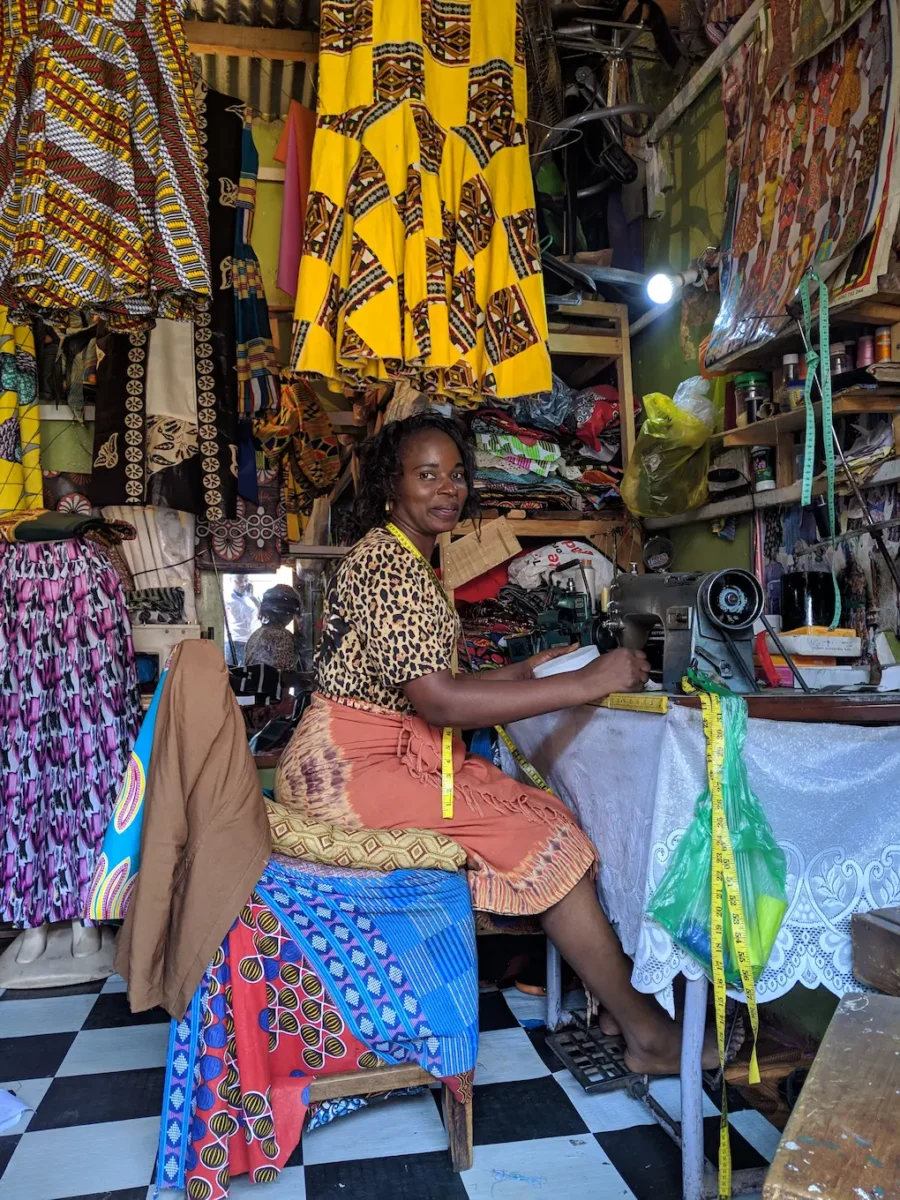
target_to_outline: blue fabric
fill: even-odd
[[[387,1063],[415,1062],[439,1079],[475,1070],[478,1050],[478,993],[474,925],[466,876],[442,871],[357,871],[270,860],[249,900],[249,906],[266,905],[279,924],[280,959],[268,959],[277,975],[280,961],[309,964],[353,1035]],[[233,977],[228,935],[209,968],[183,1021],[171,1022],[157,1172],[158,1188],[183,1188],[192,1160],[191,1140],[197,1120],[197,1092],[204,1084],[194,1066],[204,1058],[205,1037],[217,1032],[216,1024],[203,1020],[212,980],[219,983],[217,1003],[229,1005],[228,1013],[215,1013],[233,1019],[227,997]],[[352,1099],[317,1114],[311,1126],[362,1106]],[[305,1089],[312,1071],[297,1070],[297,1086]],[[365,1091],[365,1074],[360,1072],[360,1090]],[[242,911],[231,931],[246,917]]]
[[[470,747],[471,753],[476,754],[488,760],[489,762],[493,762],[494,752],[494,746],[493,731],[489,728],[483,728],[475,731],[472,735]]]
[[[147,771],[149,767],[159,704],[169,667],[168,662],[160,675],[159,681],[135,742],[95,866],[87,907],[87,917],[94,922],[124,919],[140,865],[140,853]]]
[[[309,864],[288,867],[272,859],[256,888],[294,933],[301,949],[315,964],[322,980],[348,1024],[362,1041],[389,1062],[415,1061],[433,1074],[446,1077],[474,1069],[478,1045],[477,964],[470,893],[464,874],[441,871],[408,871],[325,874]]]

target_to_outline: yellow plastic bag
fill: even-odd
[[[704,397],[701,401],[713,415],[707,420],[675,402],[672,398],[658,392],[643,397],[645,417],[624,474],[621,489],[622,500],[631,512],[644,517],[661,517],[672,516],[703,505],[708,497],[709,440],[715,421],[715,407]]]

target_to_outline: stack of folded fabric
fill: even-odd
[[[511,410],[481,409],[471,421],[476,445],[476,492],[483,508],[576,511],[594,510],[618,504],[621,469],[618,398],[614,389],[602,386],[575,392],[555,376],[552,392],[523,398]]]

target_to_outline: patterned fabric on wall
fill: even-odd
[[[255,504],[238,496],[236,519],[212,522],[201,520],[197,522],[197,540],[196,563],[200,570],[217,568],[221,571],[257,571],[278,568],[286,536],[286,527],[278,471],[266,468],[257,470],[258,495]]]
[[[236,200],[237,217],[232,268],[232,278],[235,300],[235,323],[237,346],[238,410],[243,417],[278,407],[278,374],[260,265],[251,243],[259,161],[259,155],[254,143],[250,121],[252,116],[247,110],[244,117],[240,179]]]
[[[198,310],[192,322],[158,321],[152,331],[110,335],[102,340],[97,382],[94,463],[91,496],[97,505],[126,504],[167,506],[216,520],[234,516],[237,487],[236,437],[238,386],[235,365],[235,293],[232,266],[238,218],[238,201],[245,108],[239,100],[207,89],[201,80],[195,83],[210,229],[213,290],[208,307]]]
[[[209,294],[208,233],[197,123],[180,0],[122,0],[102,5],[84,0],[62,5],[25,0],[5,5],[4,31],[0,44],[0,196],[4,197],[0,222],[0,299],[11,307],[36,308],[63,316],[70,309],[85,308],[102,313],[121,328],[138,326],[152,316],[188,317]]]
[[[705,361],[710,368],[776,335],[787,320],[785,312],[806,272],[814,267],[829,283],[832,304],[857,299],[877,289],[877,276],[885,271],[900,198],[897,182],[897,117],[900,74],[896,69],[895,7],[887,0],[877,0],[866,13],[820,53],[792,70],[774,90],[765,85],[768,63],[758,33],[729,60],[723,72],[728,171],[721,269],[721,302]]]
[[[36,398],[36,365],[32,332],[30,326],[11,323],[7,310],[0,305],[0,514],[42,507],[42,481],[40,463],[40,428]]]
[[[253,431],[271,468],[280,469],[283,501],[286,518],[286,535],[289,542],[299,541],[301,536],[300,517],[308,515],[316,498],[329,492],[336,481],[340,470],[340,448],[335,434],[318,398],[309,386],[302,381],[284,379],[282,386],[280,407],[277,414],[255,421]]]
[[[464,5],[438,0],[322,0],[318,120],[295,317],[298,323],[292,355],[294,369],[360,390],[387,379],[411,379],[421,391],[444,393],[464,403],[481,394],[502,399],[551,388],[543,289],[527,138],[524,21],[521,0],[474,0]]]
[[[770,15],[772,34],[772,51],[767,65],[766,82],[769,87],[776,87],[789,71],[817,53],[854,23],[871,4],[873,0],[799,0],[770,0]]]
[[[209,312],[200,312],[193,322],[158,321],[153,331],[108,335],[100,339],[93,469],[89,496],[97,507],[122,504],[164,506],[199,515],[225,513],[226,496],[233,497],[236,485],[236,456],[227,432],[234,420],[217,401]]]

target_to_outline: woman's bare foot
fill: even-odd
[[[598,1024],[600,1029],[604,1036],[615,1037],[621,1036],[622,1032],[620,1025],[607,1010],[601,1008],[598,1013]]]
[[[633,1037],[626,1035],[625,1063],[629,1070],[639,1074],[661,1076],[680,1074],[682,1027],[665,1017],[665,1025],[641,1035]],[[715,1070],[719,1065],[715,1031],[707,1030],[705,1034],[701,1061],[703,1070]]]

